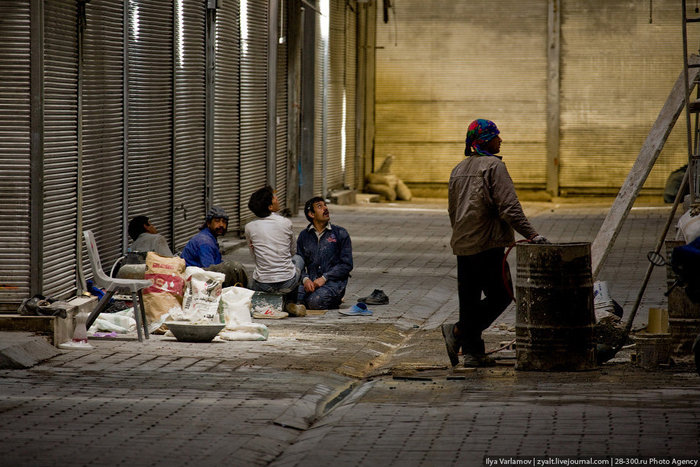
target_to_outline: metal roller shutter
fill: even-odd
[[[603,0],[562,1],[561,32],[561,103],[560,184],[563,194],[590,191],[616,193],[628,174],[651,128],[682,69],[681,21],[680,1],[653,1],[653,24],[649,23],[649,6],[634,2],[607,2]],[[686,120],[681,116],[665,145],[664,149],[644,185],[645,189],[662,190],[669,172],[687,163]]]
[[[282,42],[277,45],[277,85],[276,108],[277,121],[276,130],[276,186],[278,201],[283,208],[287,203],[287,178],[288,174],[287,157],[288,152],[287,141],[288,136],[287,125],[288,118],[287,111],[288,102],[287,75],[287,41]],[[279,19],[283,33],[280,37],[283,37],[287,30],[287,8],[281,8],[279,13],[280,17]]]
[[[129,0],[128,75],[128,117],[127,128],[128,150],[128,209],[129,219],[137,215],[147,215],[167,239],[171,236],[172,189],[173,111],[173,5],[171,0]]]
[[[355,174],[357,169],[355,165],[356,163],[356,72],[357,68],[356,59],[357,56],[356,31],[357,24],[356,19],[357,3],[353,2],[345,6],[345,63],[343,105],[343,109],[345,117],[344,128],[343,143],[345,178],[345,185],[351,188],[356,188]]]
[[[391,154],[396,157],[391,170],[406,182],[446,185],[451,169],[462,160],[467,125],[475,118],[488,118],[498,123],[504,141],[501,153],[516,184],[541,187],[545,185],[546,159],[547,2],[536,0],[509,0],[489,2],[403,0],[396,3],[395,14],[390,14],[388,23],[384,24],[381,12],[377,16],[375,169]]]
[[[0,69],[0,101],[4,103],[0,115],[0,163],[4,169],[0,171],[0,197],[3,201],[0,205],[0,307],[16,309],[16,305],[30,295],[30,239],[27,227],[30,216],[30,32],[30,11],[29,2],[25,0],[4,0],[0,4],[1,29],[0,38],[0,54],[3,58],[3,65]]]
[[[124,55],[124,4],[122,0],[99,0],[86,4],[86,27],[83,43],[83,73],[82,98],[83,122],[82,181],[83,197],[82,206],[83,228],[92,230],[95,235],[103,267],[108,268],[122,253],[124,225],[124,81],[123,77]],[[87,255],[83,245],[83,270],[91,277]]]
[[[42,240],[44,244],[42,261],[43,267],[42,294],[56,298],[67,298],[75,294],[77,287],[76,272],[77,218],[78,148],[77,117],[78,65],[77,16],[77,4],[75,0],[45,2],[45,31],[44,84],[45,88],[44,121],[44,164],[43,225]]]
[[[327,167],[326,150],[324,146],[324,133],[327,124],[325,112],[324,99],[327,99],[327,90],[324,84],[324,80],[327,64],[328,40],[327,41],[328,27],[328,17],[316,13],[316,48],[314,57],[315,61],[315,87],[314,98],[315,102],[314,121],[314,160],[313,183],[313,192],[314,196],[326,196],[327,189],[324,178]]]
[[[254,214],[248,209],[247,204],[252,192],[264,186],[267,180],[267,61],[268,27],[267,22],[268,0],[243,0],[241,4],[241,50],[240,107],[241,185],[240,221],[242,225],[255,218]]]
[[[214,144],[213,167],[213,204],[223,207],[229,216],[229,231],[239,231],[241,225],[239,219],[240,193],[239,172],[240,168],[239,109],[239,65],[240,55],[239,4],[237,0],[226,0],[216,13],[216,35],[215,54],[216,70],[215,77]]]
[[[330,6],[329,57],[330,64],[328,80],[329,84],[326,123],[327,127],[326,170],[326,185],[328,190],[332,190],[342,188],[344,184],[343,149],[342,141],[343,129],[343,93],[345,73],[345,0],[331,0]]]
[[[205,182],[206,178],[205,157],[205,113],[206,105],[205,82],[205,36],[206,4],[201,0],[177,0],[177,10],[175,14],[175,33],[176,41],[174,58],[175,62],[174,141],[174,155],[173,170],[174,174],[173,213],[174,242],[176,250],[182,249],[191,236],[195,234],[205,214]]]

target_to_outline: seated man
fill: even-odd
[[[292,222],[276,213],[280,210],[279,202],[271,186],[266,186],[252,193],[247,207],[260,219],[249,222],[245,227],[245,234],[255,266],[251,288],[258,291],[272,293],[293,294],[290,298],[292,302],[296,302],[297,289],[299,285],[304,264],[303,259],[294,253],[296,249],[292,227]],[[306,310],[304,305],[289,302],[286,308],[288,313],[294,316],[305,316]]]
[[[174,256],[166,240],[162,235],[158,234],[156,227],[150,223],[148,216],[136,216],[130,222],[128,228],[128,233],[133,241],[130,250],[134,252],[145,252],[152,251],[162,256],[166,256],[170,257]]]
[[[297,252],[303,258],[305,265],[305,270],[302,277],[303,285],[300,289],[300,302],[305,303],[307,309],[324,309],[339,308],[342,301],[353,264],[351,240],[347,231],[342,227],[335,225],[331,225],[329,211],[324,199],[320,197],[314,197],[305,202],[304,213],[310,223],[307,228],[300,233],[297,240]]]
[[[186,262],[186,266],[195,266],[210,271],[223,273],[227,276],[222,287],[237,285],[246,287],[248,283],[248,276],[242,264],[234,261],[223,262],[217,238],[226,234],[229,217],[221,207],[213,206],[207,214],[204,224],[200,227],[200,231],[191,238],[182,251],[181,256]]]

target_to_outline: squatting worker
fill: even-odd
[[[351,238],[343,227],[330,223],[330,215],[329,210],[323,198],[319,197],[314,197],[305,202],[304,213],[310,224],[305,229],[301,231],[297,239],[297,254],[303,258],[305,266],[302,276],[302,284],[299,288],[299,296],[298,303],[304,303],[307,309],[317,310],[339,308],[343,298],[353,265]]]
[[[228,225],[229,217],[221,207],[213,206],[206,215],[205,222],[199,227],[199,232],[191,238],[182,251],[181,256],[186,261],[186,265],[199,267],[209,271],[218,272],[225,274],[224,287],[232,286],[238,284],[245,287],[249,284],[247,273],[243,265],[235,261],[223,261],[217,238],[226,234]]]
[[[548,243],[546,239],[538,234],[526,217],[516,194],[512,180],[499,153],[502,140],[495,124],[490,120],[478,119],[469,124],[466,138],[465,159],[454,168],[449,179],[448,210],[452,229],[451,246],[457,258],[458,272],[459,321],[455,324],[442,324],[442,331],[452,366],[458,365],[458,353],[461,346],[464,357],[464,365],[468,367],[488,366],[494,363],[486,354],[481,332],[489,327],[506,308],[512,300],[504,281],[512,287],[507,262],[505,280],[502,267],[505,248],[514,242],[514,229],[524,237],[535,243]]]

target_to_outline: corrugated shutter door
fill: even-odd
[[[330,19],[329,56],[330,60],[328,102],[328,113],[326,117],[327,133],[327,169],[326,174],[328,190],[332,190],[342,188],[344,184],[344,169],[342,159],[343,105],[342,101],[345,73],[345,0],[330,0]]]
[[[30,294],[30,241],[27,227],[30,216],[30,17],[29,1],[24,0],[4,0],[0,5],[1,28],[0,41],[0,54],[3,58],[3,65],[0,69],[0,100],[3,104],[3,110],[0,114],[0,163],[4,169],[0,171],[0,197],[3,201],[0,205],[0,307],[16,309],[16,305]]]
[[[75,293],[77,263],[76,259],[77,181],[78,164],[77,145],[77,86],[78,82],[77,5],[75,0],[45,2],[45,23],[44,84],[45,88],[44,139],[43,250],[43,294],[56,298],[67,298]]]
[[[288,173],[287,158],[288,151],[287,142],[288,135],[287,126],[288,121],[287,108],[288,103],[287,74],[287,41],[285,37],[285,42],[277,44],[277,84],[276,107],[276,190],[277,197],[281,206],[286,206],[287,200],[287,177]],[[279,13],[283,31],[285,35],[287,31],[287,12],[286,8],[282,8]]]
[[[124,58],[123,51],[124,33],[122,0],[102,0],[86,3],[87,20],[83,43],[84,49],[83,67],[83,175],[82,179],[83,195],[82,212],[84,229],[94,231],[103,267],[107,268],[122,254],[124,153],[123,62]],[[88,276],[92,276],[85,248],[81,239],[83,267]]]
[[[498,123],[504,141],[501,153],[516,184],[545,187],[546,151],[547,2],[531,0],[508,0],[496,2],[440,2],[439,7],[423,0],[403,0],[386,25],[380,12],[377,16],[375,169],[391,154],[396,157],[391,170],[406,182],[439,184],[444,187],[454,166],[463,159],[465,133],[468,123],[475,118],[487,118]]]
[[[241,193],[240,220],[242,226],[256,216],[247,207],[249,198],[253,191],[263,187],[267,180],[267,76],[268,30],[267,22],[268,0],[251,0],[241,4],[241,29],[248,32],[241,37],[240,125],[241,163]]]
[[[175,53],[174,154],[174,215],[174,242],[176,251],[182,248],[196,231],[205,215],[205,182],[206,178],[205,159],[205,113],[206,105],[205,82],[205,34],[206,4],[201,0],[179,0],[175,21],[176,37],[182,38],[176,42]]]
[[[649,24],[649,7],[632,2],[580,2],[569,0],[562,2],[561,31],[561,91],[560,185],[563,194],[588,191],[617,193],[633,164],[651,128],[682,69],[682,47],[680,2],[653,2],[653,24]],[[686,119],[681,115],[644,187],[662,190],[669,173],[687,162]]]
[[[223,207],[229,216],[229,231],[240,230],[239,211],[240,200],[239,183],[240,155],[239,124],[239,61],[240,57],[239,4],[237,0],[226,0],[216,14],[216,51],[214,136],[213,177],[213,204]]]
[[[356,100],[356,50],[357,46],[356,41],[356,18],[357,4],[353,2],[351,10],[350,5],[345,6],[345,72],[344,97],[343,95],[345,116],[344,136],[345,158],[344,162],[345,172],[345,185],[351,188],[356,188],[355,176],[356,170]]]
[[[129,220],[137,215],[148,215],[160,233],[169,238],[172,231],[171,220],[172,199],[173,99],[173,5],[171,0],[129,0],[128,101],[128,120],[127,124],[128,152],[128,208]]]
[[[314,59],[315,61],[315,80],[314,99],[315,103],[314,120],[314,161],[313,184],[313,192],[314,196],[326,196],[323,192],[323,169],[324,165],[323,142],[324,109],[323,104],[324,89],[323,82],[325,64],[324,57],[326,42],[322,37],[320,14],[316,14],[316,33],[315,37],[316,47]]]

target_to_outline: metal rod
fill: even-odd
[[[650,278],[652,272],[655,265],[650,261],[641,287],[638,293],[630,315],[625,327],[624,336],[618,344],[615,350],[617,352],[624,344],[630,332],[636,315]],[[658,255],[662,247],[669,229],[674,217],[681,198],[683,197],[683,193],[689,179],[689,167],[685,172],[684,177],[677,193],[670,213],[662,233],[657,242],[654,252]]]

